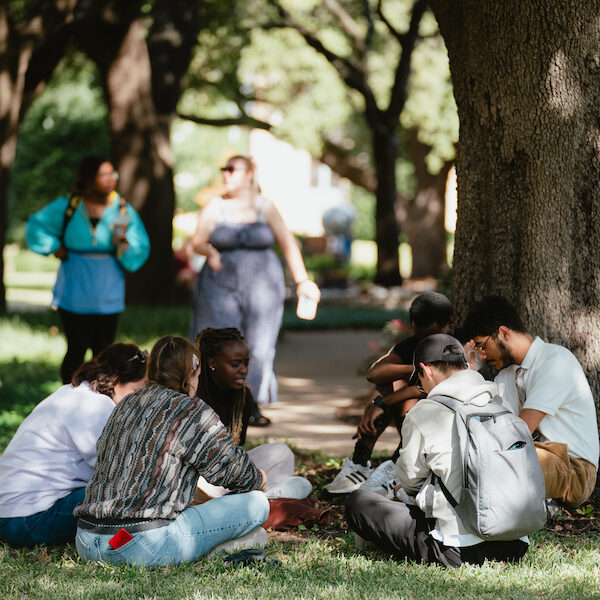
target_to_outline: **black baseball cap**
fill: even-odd
[[[463,347],[459,340],[447,334],[433,334],[420,341],[415,350],[413,358],[413,371],[409,379],[409,385],[415,385],[419,382],[417,373],[420,363],[428,364],[438,362],[443,362],[454,363],[458,365],[465,365],[467,361],[466,355]]]

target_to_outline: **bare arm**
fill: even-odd
[[[413,407],[420,398],[424,397],[424,394],[420,392],[416,386],[406,386],[387,395],[382,398],[386,408],[400,403],[404,403],[401,413],[404,415]],[[358,431],[359,435],[373,435],[377,432],[374,423],[377,418],[384,412],[384,409],[376,405],[369,403],[365,409],[363,416],[358,426]]]
[[[297,292],[318,301],[320,298],[320,291],[317,285],[309,279],[306,270],[303,259],[293,234],[286,225],[278,210],[271,201],[265,199],[264,212],[265,220],[273,232],[276,240],[283,254],[297,287]]]
[[[372,364],[368,371],[366,376],[367,380],[373,383],[378,384],[390,383],[399,379],[407,380],[413,372],[413,365],[407,365],[397,354],[390,350],[387,354],[382,357]]]
[[[209,266],[215,270],[220,270],[222,266],[220,258],[220,254],[216,248],[209,243],[209,239],[216,223],[215,205],[212,201],[200,212],[197,227],[195,233],[187,242],[187,247],[194,252],[206,256]]]
[[[547,414],[543,412],[535,409],[522,409],[519,414],[519,417],[527,424],[531,434],[533,435],[534,432],[538,427],[540,423]]]

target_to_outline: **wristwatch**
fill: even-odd
[[[387,408],[384,402],[383,401],[383,396],[379,395],[372,400],[372,404],[373,404],[384,410]]]

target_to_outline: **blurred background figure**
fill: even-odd
[[[352,231],[352,226],[356,218],[356,210],[352,204],[348,203],[344,203],[332,207],[326,210],[323,214],[322,221],[325,232],[328,238],[328,250],[339,260],[344,263],[349,262],[351,257]]]
[[[296,240],[272,202],[261,195],[255,176],[255,164],[249,157],[233,155],[222,169],[225,193],[212,199],[200,214],[197,230],[189,243],[191,250],[207,257],[206,263],[197,277],[190,331],[192,341],[200,330],[209,327],[236,327],[242,331],[250,350],[250,360],[247,380],[256,400],[250,418],[250,425],[266,426],[271,422],[260,413],[258,406],[275,401],[277,390],[273,367],[275,348],[283,311],[284,291],[284,277],[281,264],[272,248],[275,241],[279,245],[295,283],[297,294],[319,301],[320,291],[317,285],[309,279]]]
[[[147,259],[150,251],[150,243],[141,219],[133,208],[115,191],[118,175],[110,161],[100,156],[87,156],[81,161],[71,196],[59,198],[28,218],[26,230],[27,244],[32,251],[45,255],[54,254],[61,262],[53,292],[52,305],[58,309],[67,342],[67,351],[61,367],[62,383],[69,383],[75,370],[82,364],[87,349],[91,348],[94,356],[114,341],[119,315],[125,309],[125,281],[123,269],[136,272]]]

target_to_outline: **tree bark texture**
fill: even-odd
[[[417,193],[410,201],[398,202],[398,219],[412,249],[412,267],[411,278],[418,279],[432,277],[439,278],[447,269],[447,243],[445,225],[445,196],[447,177],[452,164],[446,161],[438,173],[433,174],[428,171],[426,158],[430,148],[418,140],[418,131],[413,129],[407,132],[408,152],[415,171],[415,177],[417,185]]]
[[[127,299],[132,302],[146,304],[168,304],[172,299],[175,271],[172,249],[172,221],[175,205],[175,197],[173,183],[173,170],[174,158],[170,142],[171,117],[158,115],[153,101],[150,62],[142,24],[136,20],[127,31],[117,55],[103,74],[109,106],[109,118],[114,152],[122,178],[121,191],[140,213],[151,241],[150,257],[139,271],[128,275],[127,286]]]
[[[121,175],[120,191],[140,213],[151,241],[151,253],[148,261],[139,271],[127,276],[127,300],[147,304],[168,304],[174,299],[175,264],[172,253],[172,221],[175,205],[173,178],[174,157],[170,140],[170,131],[200,25],[199,13],[202,3],[197,0],[157,0],[152,7],[153,24],[148,32],[140,20],[140,2],[118,2],[114,0],[99,0],[80,38],[80,44],[99,67],[107,100],[114,155]]]
[[[11,13],[9,1],[4,0],[0,2],[0,313],[6,310],[3,251],[6,239],[8,194],[11,169],[15,156],[19,127],[26,109],[41,91],[61,57],[62,52],[54,52],[56,48],[64,49],[64,40],[67,36],[66,29],[71,21],[73,10],[77,4],[77,0],[49,2],[28,17],[18,21]]]
[[[375,219],[376,226],[375,237],[377,248],[377,261],[375,283],[386,287],[401,285],[402,279],[399,269],[398,242],[399,229],[395,214],[395,206],[397,191],[395,176],[395,169],[398,150],[398,141],[394,128],[378,126],[372,130],[373,150],[373,160],[377,177]]]
[[[532,333],[571,349],[584,366],[597,402],[600,392],[600,164],[600,6],[596,0],[577,0],[561,4],[548,0],[526,0],[478,2],[474,0],[430,0],[447,46],[460,124],[460,137],[457,150],[458,212],[454,262],[453,298],[460,323],[473,302],[487,294],[502,294],[515,304]]]
[[[144,28],[137,18],[137,10],[130,10],[126,7],[117,7],[118,14],[104,7],[82,32],[80,45],[99,67],[109,111],[109,120],[114,158],[120,173],[119,190],[141,215],[151,242],[150,258],[139,271],[127,276],[127,300],[135,303],[154,304],[167,304],[172,298],[175,270],[172,252],[172,220],[175,204],[172,170],[174,160],[169,138],[171,119],[157,115],[152,93],[151,68]]]

